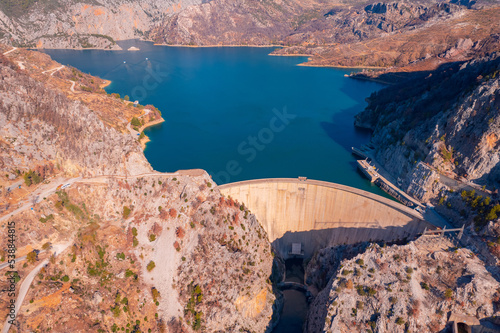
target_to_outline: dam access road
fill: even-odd
[[[395,241],[414,237],[420,234],[426,229],[436,229],[434,225],[426,221],[420,213],[397,202],[371,193],[347,186],[321,181],[301,179],[264,179],[238,182],[217,186],[221,193],[242,203],[255,215],[268,234],[269,240],[285,259],[291,256],[291,246],[300,242],[304,257],[310,257],[317,249],[343,244],[352,244],[365,241]]]

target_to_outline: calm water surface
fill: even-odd
[[[218,184],[250,179],[277,177],[296,177],[301,176],[348,185],[379,194],[384,193],[359,175],[356,169],[355,160],[350,152],[351,146],[358,146],[369,141],[370,134],[353,128],[353,116],[366,106],[365,98],[383,86],[372,82],[357,81],[343,76],[351,70],[295,66],[305,61],[305,57],[284,57],[268,56],[273,48],[179,48],[153,45],[145,42],[131,41],[124,44],[124,50],[133,44],[140,48],[139,52],[88,50],[47,50],[46,52],[59,62],[112,81],[106,90],[128,96],[144,105],[153,104],[161,110],[166,122],[145,131],[152,141],[147,145],[145,156],[157,171],[175,171],[181,169],[201,168],[207,170]]]

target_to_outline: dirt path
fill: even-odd
[[[66,66],[63,65],[62,66],[55,68],[47,70],[42,72],[42,74],[45,74],[49,72],[53,72],[51,74],[52,77],[53,75],[53,74],[62,69]]]

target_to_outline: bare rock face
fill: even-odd
[[[201,1],[193,0],[182,1],[178,3],[174,1],[144,0],[138,1],[108,0],[90,1],[58,0],[54,6],[41,2],[37,2],[29,6],[20,4],[4,5],[0,12],[0,42],[43,48],[87,48],[92,47],[110,49],[119,48],[114,41],[144,37],[156,21],[173,14],[193,4],[201,3]]]
[[[151,167],[143,155],[140,145],[131,137],[105,125],[100,118],[82,103],[70,100],[64,95],[46,87],[42,83],[0,64],[0,132],[0,136],[7,141],[1,144],[0,157],[0,168],[4,174],[15,169],[27,170],[46,161],[52,161],[57,164],[69,174],[82,174],[88,176],[138,174],[152,171]]]
[[[448,313],[467,315],[481,319],[497,316],[499,312],[498,293],[497,289],[500,285],[485,268],[483,263],[469,250],[462,248],[456,249],[451,242],[444,238],[422,238],[403,246],[393,246],[384,248],[374,245],[365,252],[351,259],[342,261],[342,265],[330,280],[328,287],[318,295],[312,304],[308,319],[307,332],[361,332],[369,329],[375,332],[402,332],[410,330],[414,332],[438,332],[446,326]]]
[[[277,1],[257,1],[239,0],[235,1],[223,0],[215,0],[205,3],[190,7],[183,11],[168,18],[152,31],[151,36],[156,42],[168,44],[199,45],[267,45],[278,42],[281,38],[292,30],[292,23],[293,19],[304,13],[307,7],[313,7],[318,4],[314,1],[297,1],[293,0]]]
[[[356,117],[356,121],[366,126],[370,123],[374,131],[373,141],[377,144],[377,159],[396,176],[406,180],[406,186],[410,186],[418,161],[423,161],[432,167],[450,175],[466,175],[469,179],[481,185],[498,186],[500,181],[500,161],[497,142],[500,135],[500,120],[497,113],[492,110],[499,110],[500,80],[500,55],[494,54],[487,57],[443,68],[424,77],[420,77],[399,87],[389,88],[371,96],[368,108]],[[392,98],[386,95],[390,90]],[[429,183],[425,188],[431,190]]]

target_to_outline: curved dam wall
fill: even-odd
[[[282,178],[284,179],[266,179],[245,181],[217,186],[221,193],[243,203],[257,218],[267,233],[270,241],[285,259],[290,257],[292,243],[301,243],[305,258],[309,257],[318,249],[341,244],[351,244],[366,241],[393,241],[415,236],[426,229],[436,228],[424,220],[421,214],[403,205],[383,197],[351,187],[320,181]]]

